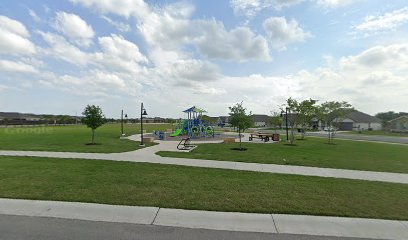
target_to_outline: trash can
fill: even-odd
[[[281,134],[273,134],[272,136],[272,140],[275,141],[279,141],[280,135]]]

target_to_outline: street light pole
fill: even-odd
[[[141,119],[140,117],[141,123],[141,142],[140,146],[142,147],[146,145],[144,145],[143,134],[143,116],[147,115],[146,110],[145,108],[144,110],[143,101],[141,104]]]
[[[124,124],[123,121],[123,110],[121,110],[121,135],[124,136],[124,132],[123,125]]]
[[[289,141],[288,130],[288,108],[287,106],[285,110],[286,110],[285,120],[286,118],[286,133],[287,143]]]
[[[144,145],[143,136],[143,103],[141,103],[141,142],[140,146],[146,146]]]

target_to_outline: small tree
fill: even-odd
[[[240,148],[242,151],[242,147],[241,132],[243,132],[247,129],[252,125],[251,113],[247,114],[246,110],[243,106],[242,101],[241,103],[237,103],[235,106],[229,107],[230,111],[229,115],[230,115],[229,119],[229,123],[234,127],[237,128],[239,134]]]
[[[287,110],[287,116],[288,123],[290,127],[290,131],[289,140],[291,145],[295,144],[294,143],[295,135],[295,128],[298,126],[299,122],[299,115],[298,113],[299,103],[297,100],[290,98],[288,100],[287,98],[286,104],[281,108],[282,112],[284,111],[286,112]]]
[[[306,132],[307,128],[310,126],[312,119],[316,116],[317,112],[317,107],[315,106],[316,100],[311,99],[309,100],[304,100],[301,102],[297,104],[297,109],[296,109],[298,116],[298,123],[301,130],[301,139],[304,139]]]
[[[105,119],[102,110],[99,106],[91,105],[87,105],[82,114],[83,114],[82,123],[83,123],[88,126],[87,127],[92,129],[92,144],[95,144],[95,130],[99,127],[101,126],[105,123]]]
[[[326,102],[320,105],[317,109],[317,114],[319,119],[324,122],[328,132],[328,142],[333,144],[333,140],[337,130],[339,128],[341,121],[345,116],[348,113],[354,110],[350,104],[346,102],[339,102],[333,101],[331,102]]]
[[[271,116],[269,118],[269,123],[274,129],[276,135],[277,131],[277,128],[281,128],[282,126],[283,121],[281,116],[280,113],[276,112],[271,112]]]

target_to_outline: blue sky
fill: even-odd
[[[310,98],[317,99],[321,102],[334,100],[350,102],[357,109],[373,114],[382,111],[407,111],[408,101],[408,3],[402,0],[385,1],[375,0],[305,0],[157,1],[70,0],[64,1],[17,1],[3,0],[0,7],[0,111],[11,111],[78,115],[87,103],[100,105],[108,117],[118,117],[122,108],[132,117],[137,115],[140,102],[143,101],[151,116],[182,117],[181,111],[193,105],[207,109],[210,115],[224,115],[228,113],[228,106],[244,100],[244,105],[254,113],[269,113],[276,110],[289,96],[300,100]]]

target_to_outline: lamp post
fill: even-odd
[[[124,136],[123,123],[123,110],[121,110],[121,136]]]
[[[140,117],[141,123],[141,141],[140,146],[142,147],[146,145],[144,145],[143,136],[143,116],[144,116],[148,115],[146,111],[146,109],[144,109],[143,102],[141,104],[141,119]]]
[[[286,134],[287,142],[289,141],[288,130],[288,112],[289,108],[287,107],[286,106],[285,111],[284,113],[282,110],[281,115],[281,116],[285,113],[285,122]]]
[[[127,114],[125,114],[125,117],[124,115],[124,111],[122,109],[121,112],[121,135],[122,137],[125,136],[124,131],[124,117],[127,119]]]

